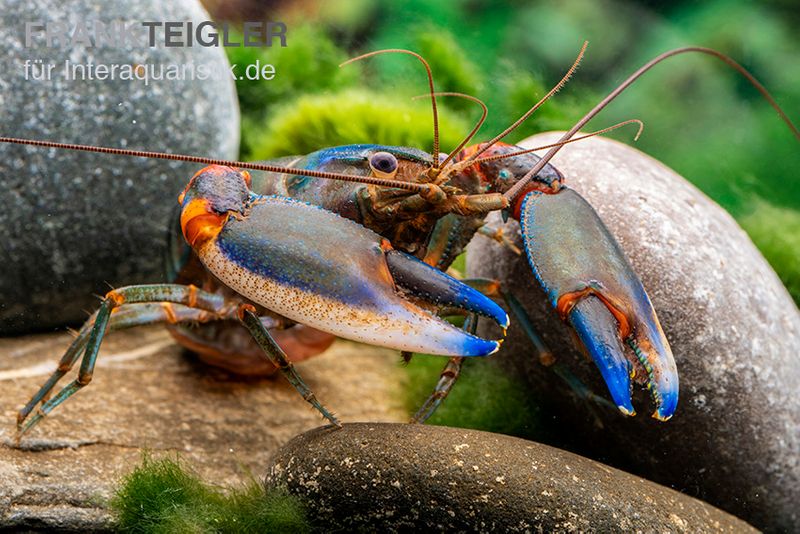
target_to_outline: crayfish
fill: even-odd
[[[562,81],[516,122],[486,143],[467,146],[486,116],[486,106],[472,96],[435,92],[432,74],[424,58],[407,50],[384,50],[360,56],[352,61],[387,52],[410,54],[422,62],[427,70],[434,127],[433,152],[397,146],[355,145],[326,148],[311,154],[264,163],[234,162],[208,158],[2,137],[2,142],[193,162],[210,165],[195,173],[178,197],[179,208],[170,266],[173,283],[120,287],[107,293],[98,310],[86,322],[52,374],[19,413],[17,426],[22,434],[91,381],[100,345],[107,332],[153,323],[166,323],[177,340],[212,363],[246,375],[280,371],[306,400],[335,426],[340,422],[318,400],[291,363],[324,351],[336,336],[402,351],[407,359],[415,352],[450,356],[437,387],[413,419],[425,421],[453,388],[464,358],[496,353],[502,341],[475,336],[478,317],[488,318],[505,331],[510,317],[491,297],[503,297],[515,320],[524,324],[533,342],[532,357],[546,359],[547,351],[510,290],[491,280],[458,280],[445,271],[479,231],[513,248],[511,241],[484,223],[489,212],[497,211],[520,222],[525,255],[555,312],[571,326],[603,377],[614,405],[627,415],[635,414],[630,395],[635,382],[650,390],[656,419],[667,420],[675,413],[680,388],[672,352],[645,289],[599,216],[548,162],[563,145],[634,121],[575,137],[581,128],[641,75],[668,57],[692,51],[722,59],[752,82],[800,139],[800,134],[762,85],[729,57],[710,49],[694,47],[668,51],[641,67],[565,133],[543,157],[500,141],[564,85],[583,55],[586,43]],[[483,117],[464,140],[450,153],[439,153],[436,97],[454,95],[468,98],[483,106]],[[81,358],[78,376],[52,397],[50,392]],[[466,317],[461,328],[442,318],[453,314]],[[264,171],[252,176],[246,169]]]

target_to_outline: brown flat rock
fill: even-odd
[[[46,379],[72,338],[67,333],[0,339],[0,444],[0,529],[12,527],[40,527],[76,530],[107,529],[110,517],[105,506],[121,476],[140,463],[142,450],[179,454],[205,479],[219,485],[233,485],[246,479],[248,470],[259,477],[272,454],[294,435],[322,424],[321,418],[282,378],[242,381],[208,368],[185,355],[162,327],[147,327],[110,335],[100,353],[93,382],[25,436],[19,448],[13,448],[16,412]],[[407,417],[400,392],[402,377],[397,352],[339,341],[323,355],[297,365],[299,371],[323,403],[345,420],[405,421]]]

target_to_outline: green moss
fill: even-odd
[[[360,77],[361,66],[357,63],[340,69],[339,64],[348,59],[348,54],[336,46],[324,32],[310,26],[292,27],[292,46],[285,48],[225,47],[230,63],[238,66],[237,73],[241,74],[248,65],[259,65],[273,64],[276,76],[270,80],[259,79],[255,80],[243,79],[236,80],[236,88],[242,114],[242,154],[251,153],[251,132],[257,131],[250,126],[263,124],[265,117],[272,116],[273,108],[284,107],[300,95],[313,94],[338,90],[355,85]]]
[[[476,429],[534,439],[543,436],[540,408],[534,404],[522,380],[511,376],[489,359],[474,358],[466,361],[457,384],[445,401],[428,421],[431,424]],[[432,391],[446,362],[446,358],[424,355],[416,355],[406,368],[409,380],[406,399],[409,412],[413,414]]]
[[[796,302],[800,306],[800,211],[788,208],[778,207],[761,200],[755,203],[752,211],[740,219],[740,223],[775,270]]]
[[[119,531],[132,533],[281,532],[308,532],[310,527],[305,517],[302,503],[296,498],[280,492],[267,493],[259,483],[253,480],[243,487],[224,493],[218,489],[205,484],[180,461],[166,458],[157,460],[145,454],[142,464],[124,478],[111,503],[112,509],[117,513]]]
[[[427,102],[410,100],[407,96],[391,96],[363,90],[349,90],[332,95],[307,95],[274,114],[274,118],[262,126],[251,123],[246,127],[253,151],[247,156],[252,159],[265,159],[294,154],[306,154],[325,147],[359,143],[371,143],[414,147],[430,151],[432,144],[432,123],[430,107]],[[440,139],[443,147],[454,147],[470,129],[464,120],[442,108],[440,115]]]
[[[348,54],[336,46],[327,36],[324,31],[308,26],[292,27],[292,46],[287,48],[225,47],[230,63],[240,66],[238,72],[247,65],[260,61],[260,65],[271,64],[275,67],[275,77],[270,80],[235,80],[241,108],[246,114],[260,111],[270,106],[284,104],[286,99],[292,98],[298,94],[318,93],[328,90],[337,90],[354,84],[359,80],[360,68],[358,64],[339,69],[339,64],[348,59]]]

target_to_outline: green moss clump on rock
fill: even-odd
[[[777,207],[765,201],[756,201],[751,212],[741,218],[739,222],[774,269],[798,305],[800,305],[800,211],[789,208]]]
[[[433,134],[431,109],[427,101],[411,101],[408,96],[391,96],[364,90],[348,90],[330,95],[306,95],[275,114],[273,119],[262,125],[249,124],[245,130],[251,146],[250,159],[267,159],[286,155],[305,154],[327,147],[349,144],[366,143],[413,147],[430,151],[432,146]],[[443,149],[454,148],[469,130],[469,125],[461,118],[440,107],[440,139]]]
[[[122,532],[142,534],[148,533],[221,532],[310,532],[310,526],[305,517],[304,506],[297,498],[284,493],[274,492],[267,493],[259,483],[253,480],[243,487],[224,493],[218,489],[205,484],[178,460],[168,458],[155,459],[145,454],[142,464],[125,477],[110,504],[117,515],[117,529]]]
[[[292,29],[292,46],[287,48],[231,47],[224,48],[230,63],[237,65],[237,74],[241,75],[245,74],[245,68],[258,62],[262,66],[269,64],[275,66],[275,76],[271,79],[249,79],[245,76],[235,81],[240,104],[243,114],[249,115],[261,113],[273,106],[286,104],[287,99],[294,99],[300,94],[309,94],[341,89],[356,84],[360,76],[360,65],[356,64],[345,68],[339,68],[339,64],[348,59],[347,53],[335,45],[325,32],[308,26],[300,26]],[[243,39],[238,34],[233,39]]]

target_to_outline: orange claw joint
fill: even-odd
[[[554,193],[532,190],[517,203],[525,251],[533,271],[552,305],[572,327],[601,372],[614,402],[623,413],[631,416],[635,413],[631,400],[632,382],[638,382],[648,389],[655,405],[653,417],[665,421],[675,413],[678,400],[678,375],[672,353],[646,292],[617,243],[594,210],[583,197],[568,187],[562,186]]]

